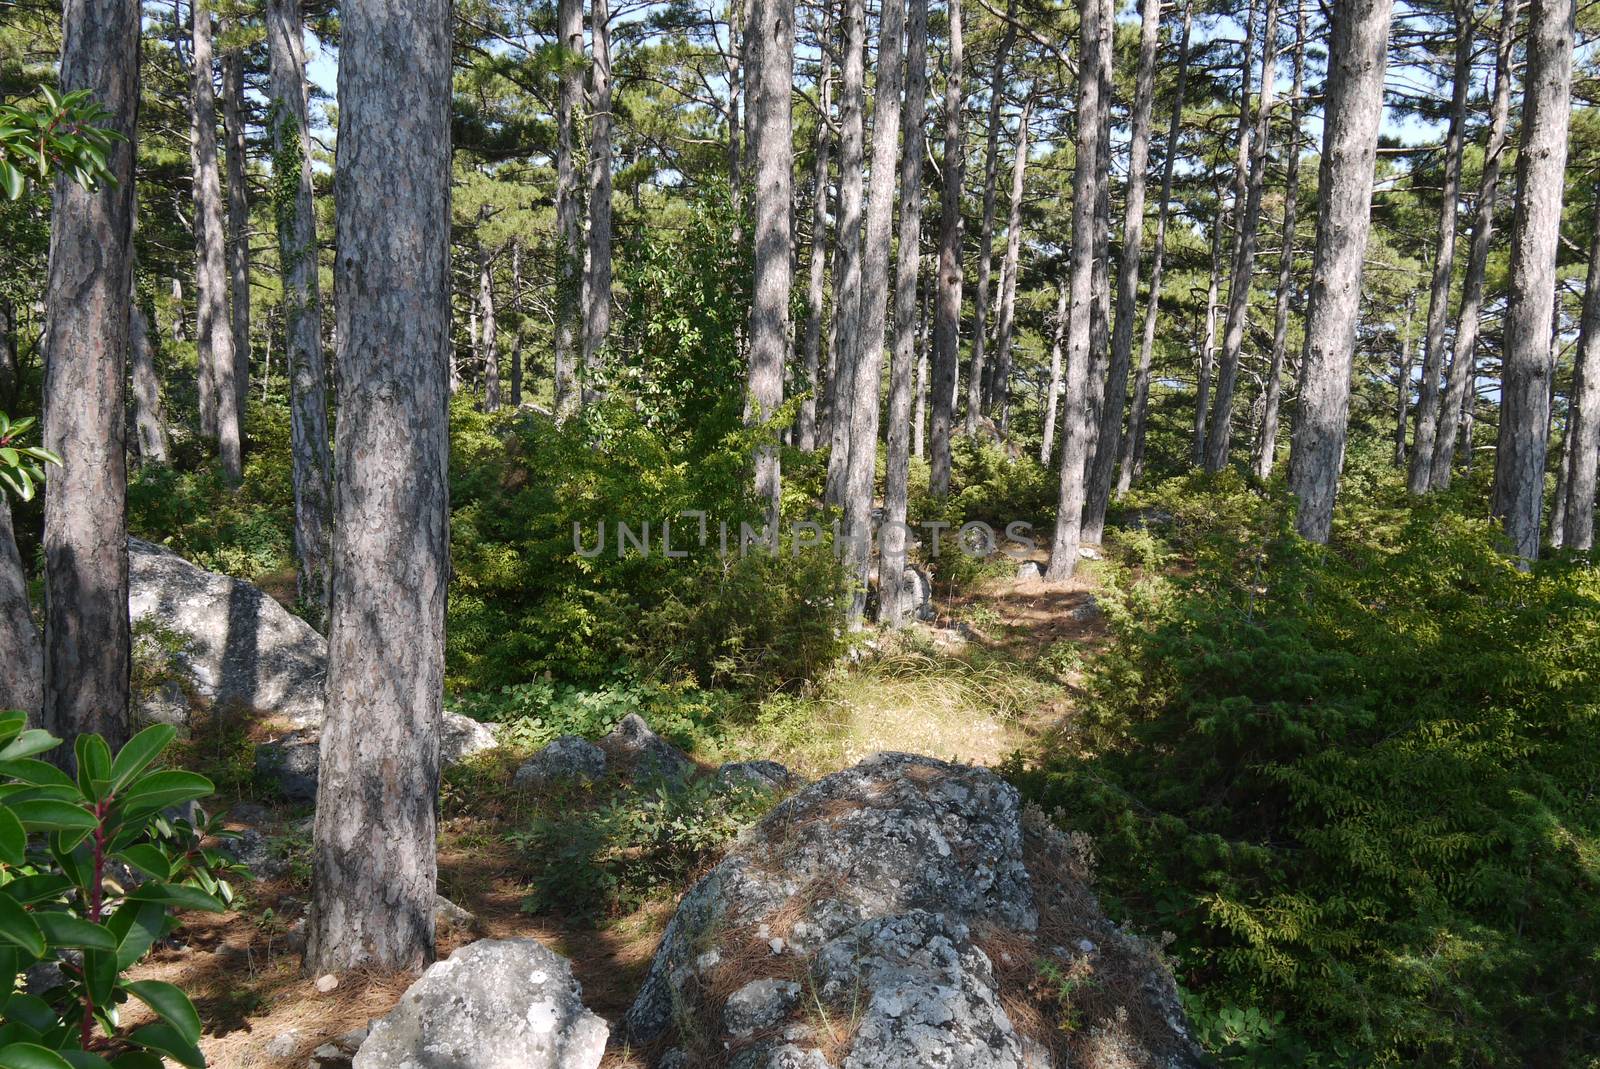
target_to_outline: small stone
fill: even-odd
[[[1088,560],[1097,560],[1101,559],[1101,554],[1095,547],[1084,545],[1079,547],[1079,554],[1080,558]]]
[[[435,896],[435,920],[437,934],[469,933],[477,929],[478,919],[474,914],[442,896]]]
[[[277,1035],[267,1043],[264,1053],[270,1058],[277,1059],[286,1059],[294,1056],[304,1040],[303,1033],[298,1029],[291,1029]]]
[[[326,994],[331,992],[338,987],[339,981],[337,977],[333,974],[325,974],[316,980],[315,985],[317,991]]]
[[[1073,620],[1083,623],[1091,622],[1100,618],[1104,615],[1104,611],[1097,599],[1092,595],[1087,595],[1082,603],[1070,610],[1070,615]]]
[[[446,710],[443,715],[440,749],[441,762],[446,766],[452,766],[495,748],[498,744],[493,731],[489,726],[469,717]]]
[[[594,782],[604,777],[607,767],[605,751],[579,736],[567,735],[555,739],[518,768],[513,778],[514,786],[525,789],[545,789],[564,782]]]
[[[768,760],[741,761],[723,764],[714,776],[714,784],[718,789],[725,790],[738,786],[749,785],[765,791],[779,792],[798,788],[804,785],[804,780],[779,762]]]
[[[1043,566],[1039,562],[1033,561],[1025,561],[1018,565],[1016,576],[1017,581],[1027,581],[1042,580],[1044,576]]]

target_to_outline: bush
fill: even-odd
[[[1497,531],[1434,502],[1401,513],[1362,502],[1345,507],[1334,547],[1313,547],[1293,537],[1288,501],[1253,497],[1227,481],[1198,504],[1215,522],[1184,535],[1196,570],[1180,582],[1144,577],[1111,614],[1123,641],[1097,664],[1074,734],[1030,769],[1013,768],[1026,794],[1066,812],[1096,836],[1108,900],[1150,930],[1172,930],[1200,1031],[1240,1065],[1583,1065],[1599,1048],[1595,948],[1600,942],[1600,805],[1594,797],[1600,722],[1600,573],[1557,563],[1521,572],[1500,552]]]
[[[82,735],[76,740],[77,780],[35,757],[60,743],[44,731],[26,729],[23,712],[0,713],[0,978],[0,1065],[34,1069],[160,1069],[163,1055],[192,1068],[206,1064],[197,1046],[202,1024],[189,998],[172,983],[126,980],[124,973],[177,926],[173,909],[224,910],[233,894],[225,876],[240,869],[201,844],[216,833],[215,822],[171,817],[170,811],[212,793],[211,783],[197,774],[153,766],[176,734],[171,726],[155,725],[136,735],[114,758],[100,736]],[[32,966],[56,962],[62,979],[45,990],[20,991],[18,981]],[[159,1019],[130,1031],[121,1024],[122,1007],[131,997],[145,1004]]]

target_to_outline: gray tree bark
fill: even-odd
[[[1276,76],[1278,0],[1267,0],[1264,30],[1262,36],[1262,71],[1256,106],[1255,128],[1250,141],[1250,158],[1243,210],[1240,214],[1220,361],[1217,371],[1211,425],[1206,444],[1205,469],[1219,473],[1227,464],[1231,441],[1233,404],[1249,310],[1258,244],[1259,222]]]
[[[906,608],[901,597],[906,556],[908,496],[910,458],[921,429],[912,426],[914,405],[920,422],[920,400],[913,392],[913,374],[916,363],[918,293],[921,253],[921,221],[923,206],[922,167],[925,144],[928,0],[911,0],[908,21],[906,68],[905,144],[900,162],[899,228],[894,301],[894,338],[891,362],[884,503],[879,572],[879,622],[897,627],[904,622]]]
[[[997,311],[995,357],[989,394],[991,409],[998,413],[998,422],[1003,434],[1009,426],[1009,384],[1015,323],[1015,302],[1020,259],[1020,249],[1029,131],[1034,99],[1030,93],[1020,114],[1015,156],[1013,162],[1006,245],[1002,263],[999,306]]]
[[[873,530],[872,510],[878,440],[881,384],[886,328],[894,199],[900,154],[905,0],[883,0],[877,60],[873,131],[873,151],[863,255],[860,326],[854,363],[849,442],[849,458],[844,501],[845,534],[859,584],[849,613],[852,623],[864,615]]]
[[[1059,287],[1050,352],[1049,375],[1048,385],[1045,395],[1040,454],[1040,464],[1048,467],[1054,450],[1058,404],[1062,383],[1062,350],[1069,312],[1070,287],[1066,279]]]
[[[1444,363],[1444,337],[1454,264],[1461,166],[1468,93],[1475,42],[1472,0],[1458,0],[1453,4],[1456,41],[1452,82],[1451,114],[1444,149],[1445,155],[1440,214],[1424,340],[1424,350],[1413,445],[1408,472],[1408,490],[1415,495],[1428,491],[1441,402],[1440,382]]]
[[[1496,42],[1496,56],[1491,116],[1486,142],[1456,332],[1430,468],[1429,489],[1438,490],[1450,486],[1459,427],[1465,429],[1470,463],[1470,422],[1476,350],[1480,329],[1485,273],[1493,231],[1500,172],[1507,140],[1512,76],[1512,53],[1520,0],[1503,0]]]
[[[225,52],[222,59],[224,130],[227,148],[228,233],[227,248],[229,275],[231,346],[234,364],[235,410],[241,441],[245,438],[244,427],[250,383],[250,281],[249,202],[246,172],[247,152],[245,109],[244,60],[238,47]],[[226,31],[230,23],[225,19],[221,24]]]
[[[1185,0],[1173,108],[1167,136],[1148,299],[1145,311],[1140,356],[1126,434],[1124,438],[1116,492],[1119,497],[1127,492],[1142,469],[1146,420],[1154,345],[1162,288],[1167,226],[1171,207],[1173,175],[1182,120],[1189,64],[1193,3]]]
[[[1320,173],[1317,235],[1298,388],[1298,410],[1291,453],[1290,486],[1299,501],[1297,529],[1308,540],[1325,543],[1329,537],[1347,430],[1351,366],[1359,309],[1362,267],[1370,229],[1370,206],[1378,135],[1383,109],[1383,80],[1393,0],[1353,0],[1341,7],[1333,20]]]
[[[136,302],[130,301],[129,346],[136,432],[140,459],[145,463],[165,463],[169,460],[170,446],[162,415],[159,382],[155,369],[148,322]]]
[[[273,142],[275,182],[274,213],[282,269],[285,363],[290,390],[292,475],[294,493],[298,598],[315,627],[327,626],[333,485],[318,270],[318,255],[305,84],[305,50],[299,0],[269,0],[266,21],[271,73],[269,124]],[[284,175],[298,176],[292,186],[282,179]]]
[[[1408,421],[1408,409],[1413,362],[1411,347],[1412,341],[1411,335],[1414,306],[1414,295],[1408,295],[1404,306],[1400,348],[1397,358],[1396,399],[1394,442],[1395,447],[1394,462],[1396,467],[1405,467],[1407,462],[1406,447],[1406,433]]]
[[[27,578],[16,543],[8,494],[0,493],[0,641],[5,643],[6,656],[0,660],[0,708],[27,712],[30,725],[38,722],[43,702],[44,678],[42,641],[29,604]]]
[[[575,364],[581,353],[578,325],[582,281],[583,259],[577,172],[575,155],[578,139],[579,108],[583,90],[583,19],[582,0],[557,0],[557,30],[561,51],[557,114],[556,254],[557,258],[554,343],[555,377],[554,409],[559,419],[570,415],[579,402]]]
[[[485,386],[484,407],[486,412],[496,412],[502,407],[498,341],[498,329],[493,287],[492,256],[491,250],[480,244],[478,251],[478,284],[477,303],[481,342],[480,349]]]
[[[332,608],[327,686],[314,836],[313,899],[305,963],[313,972],[417,970],[433,958],[436,881],[436,828],[448,554],[448,433],[446,372],[450,333],[450,107],[452,24],[449,0],[417,0],[402,6],[379,0],[346,0],[338,80],[336,289],[364,296],[338,305],[337,352],[341,393]]]
[[[1293,290],[1293,274],[1300,179],[1301,129],[1304,88],[1306,25],[1304,6],[1297,1],[1293,86],[1290,105],[1290,127],[1285,152],[1287,159],[1283,229],[1279,253],[1272,351],[1263,396],[1261,422],[1253,458],[1253,468],[1256,478],[1264,482],[1270,478],[1275,463],[1291,297]]]
[[[846,0],[844,22],[844,57],[842,63],[839,216],[836,235],[838,260],[834,288],[834,367],[829,421],[830,447],[825,493],[830,504],[845,505],[853,423],[859,413],[855,408],[855,365],[862,351],[863,297],[864,106],[866,14],[864,0]]]
[[[1191,465],[1198,467],[1203,463],[1205,456],[1210,392],[1216,346],[1223,221],[1223,209],[1219,199],[1214,215],[1211,238],[1211,266],[1209,274],[1205,318],[1205,333],[1198,370],[1191,444]]]
[[[1102,93],[1101,34],[1109,34],[1113,28],[1105,24],[1101,0],[1080,0],[1079,86],[1077,99],[1070,259],[1066,379],[1063,418],[1063,437],[1057,516],[1046,575],[1052,582],[1072,577],[1077,566],[1086,487],[1086,475],[1092,447],[1090,376],[1091,321],[1095,297],[1093,285],[1097,195],[1110,161],[1100,159],[1100,127],[1109,120]]]
[[[1567,452],[1569,457],[1564,518],[1564,543],[1569,548],[1585,552],[1593,548],[1597,469],[1600,464],[1600,210],[1594,210],[1595,220],[1591,244],[1568,423]]]
[[[522,346],[525,310],[523,305],[522,278],[521,241],[514,239],[512,243],[512,309],[516,316],[516,328],[512,336],[509,389],[510,393],[509,402],[513,409],[520,408],[523,398],[523,373]]]
[[[14,411],[19,400],[20,372],[17,336],[16,304],[10,296],[0,295],[0,403],[6,412]]]
[[[1570,109],[1575,13],[1575,0],[1532,0],[1510,263],[1510,290],[1504,328],[1500,417],[1492,502],[1493,513],[1503,521],[1513,552],[1523,560],[1535,560],[1539,553],[1552,372],[1550,323],[1554,299]]]
[[[612,105],[609,0],[591,0],[591,34],[593,57],[591,68],[591,137],[589,149],[588,258],[585,267],[584,364],[591,377],[598,372],[610,330],[612,295]],[[592,389],[586,388],[586,393],[592,397]]]
[[[812,240],[809,252],[807,306],[802,349],[803,369],[809,392],[802,401],[796,429],[798,447],[808,452],[816,449],[818,399],[824,386],[820,380],[822,327],[826,284],[829,170],[832,75],[832,56],[830,48],[825,46],[822,51],[818,93],[819,109],[814,149],[813,194],[811,217]],[[832,3],[824,3],[824,41],[831,37]]]
[[[978,416],[991,406],[987,383],[993,372],[985,366],[987,323],[989,309],[993,238],[996,212],[996,192],[999,157],[999,137],[1002,125],[1001,112],[1005,94],[1006,63],[1017,32],[1014,19],[1015,1],[1008,0],[1007,18],[996,51],[991,77],[988,112],[981,224],[978,236],[977,278],[974,293],[973,337],[969,367],[968,400],[965,428],[968,437],[976,434]]]
[[[59,81],[62,92],[89,90],[93,100],[107,110],[106,126],[120,136],[106,153],[110,180],[90,192],[63,175],[56,178],[51,222],[44,350],[44,445],[64,460],[46,482],[44,512],[45,599],[44,690],[40,726],[65,739],[96,731],[116,750],[128,736],[130,649],[126,515],[125,382],[130,323],[135,141],[139,90],[140,5],[132,0],[65,0]]]
[[[930,491],[935,498],[947,497],[950,485],[952,436],[959,361],[959,334],[963,279],[961,248],[964,225],[960,202],[964,171],[962,108],[963,43],[961,0],[948,0],[948,59],[944,103],[945,123],[942,171],[944,183],[941,199],[941,224],[936,283],[933,355],[931,378]]]
[[[747,417],[759,425],[773,418],[783,401],[783,377],[788,354],[789,309],[792,280],[791,241],[791,210],[793,161],[792,108],[794,45],[794,0],[754,0],[756,66],[761,79],[748,104],[755,117],[752,125],[755,174],[754,294],[751,312]],[[780,460],[775,444],[763,445],[755,456],[755,493],[766,502],[766,518],[775,539],[780,517],[781,485]]]
[[[1132,339],[1140,273],[1156,51],[1159,37],[1161,0],[1142,0],[1140,47],[1135,79],[1129,167],[1116,302],[1105,391],[1100,411],[1096,448],[1089,470],[1084,534],[1090,541],[1099,542],[1111,494],[1115,465],[1122,451],[1123,418],[1126,407],[1127,382],[1132,360]]]
[[[226,253],[222,202],[216,138],[216,106],[213,73],[211,6],[208,0],[195,0],[192,6],[192,64],[191,151],[194,177],[193,186],[197,308],[196,335],[202,430],[215,439],[225,474],[236,480],[242,476],[234,351],[228,311]]]
[[[933,279],[923,277],[920,304],[918,338],[916,345],[917,353],[916,377],[913,395],[913,428],[912,451],[914,458],[923,459],[927,451],[927,423],[930,386],[930,363],[933,291],[935,287]],[[933,266],[936,274],[937,263],[935,259]]]

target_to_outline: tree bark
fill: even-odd
[[[1014,17],[1015,1],[1008,0],[1007,17],[997,49],[991,75],[983,192],[983,211],[978,240],[977,276],[974,297],[973,340],[969,367],[968,400],[965,429],[968,436],[975,435],[980,414],[987,412],[991,403],[988,382],[993,373],[985,366],[987,322],[990,299],[993,236],[996,212],[996,195],[1002,103],[1004,99],[1006,63],[1017,33]]]
[[[844,517],[847,548],[859,583],[848,618],[854,623],[864,614],[873,532],[872,510],[880,413],[880,392],[886,333],[894,198],[900,156],[905,0],[883,0],[877,60],[873,131],[873,151],[863,255],[860,323],[854,367]]]
[[[561,51],[557,114],[557,181],[555,195],[557,268],[556,273],[556,316],[554,346],[555,376],[554,410],[559,418],[568,417],[580,401],[575,364],[581,349],[578,332],[583,262],[576,159],[578,114],[582,90],[584,45],[582,0],[558,0],[558,34]]]
[[[0,491],[0,640],[5,643],[6,656],[0,660],[0,709],[26,711],[30,725],[38,724],[43,701],[43,651],[41,638],[30,608],[26,573],[16,544],[8,495]]]
[[[1429,469],[1429,489],[1440,490],[1450,485],[1459,427],[1464,425],[1470,463],[1470,423],[1476,347],[1481,325],[1481,311],[1485,274],[1493,231],[1500,172],[1507,140],[1512,76],[1512,55],[1519,0],[1503,0],[1500,25],[1497,33],[1494,84],[1490,123],[1485,149],[1451,362]]]
[[[169,458],[170,446],[162,415],[159,384],[155,368],[147,320],[136,302],[130,301],[129,346],[137,441],[141,462],[166,464]]]
[[[598,374],[611,323],[612,283],[612,134],[613,124],[608,0],[590,0],[593,61],[591,68],[592,93],[591,138],[589,149],[588,258],[585,270],[584,362],[587,374],[592,378]],[[593,389],[586,385],[586,394],[592,401]]]
[[[267,9],[267,32],[271,71],[269,122],[273,142],[275,182],[274,213],[282,269],[285,364],[290,390],[291,440],[298,598],[314,626],[327,626],[333,486],[318,270],[318,255],[305,84],[305,56],[301,9],[298,0],[270,0]]]
[[[995,358],[990,391],[990,408],[998,413],[998,420],[1002,434],[1007,429],[1009,413],[1009,383],[1015,319],[1015,301],[1019,268],[1026,167],[1028,155],[1029,129],[1034,101],[1030,93],[1020,114],[1015,157],[1013,163],[1006,246],[1002,264],[999,307],[997,312]]]
[[[941,200],[941,225],[935,303],[930,445],[930,493],[938,499],[948,496],[951,478],[951,454],[955,396],[959,362],[959,334],[963,280],[961,250],[964,223],[961,208],[961,191],[964,173],[962,109],[963,42],[961,0],[948,0],[948,65],[944,103],[945,123],[942,171],[944,184]]]
[[[6,412],[15,411],[19,400],[20,384],[20,371],[17,332],[16,305],[10,296],[0,294],[0,404]]]
[[[1563,532],[1565,545],[1573,550],[1587,551],[1593,548],[1597,474],[1597,466],[1600,462],[1600,209],[1596,209],[1582,314],[1567,433],[1569,458]]]
[[[824,3],[823,46],[818,90],[819,108],[814,149],[813,191],[806,320],[804,327],[802,359],[808,392],[801,404],[796,431],[799,448],[808,452],[816,449],[818,399],[824,385],[819,379],[826,276],[828,215],[827,210],[830,142],[832,55],[826,41],[831,36],[832,2]]]
[[[485,387],[484,407],[486,412],[498,412],[501,406],[501,385],[499,369],[498,332],[493,286],[492,259],[491,251],[480,243],[478,251],[478,284],[477,303],[481,342],[480,349]]]
[[[1062,369],[1062,350],[1069,312],[1070,286],[1066,279],[1059,287],[1054,327],[1050,351],[1049,380],[1044,399],[1043,425],[1039,458],[1041,465],[1048,467],[1054,451],[1057,418],[1058,400],[1061,391]]]
[[[1297,527],[1304,537],[1323,544],[1328,540],[1347,431],[1351,366],[1358,318],[1363,261],[1370,229],[1370,203],[1383,101],[1383,79],[1393,0],[1351,0],[1333,21],[1319,186],[1318,226],[1298,390],[1298,410],[1291,453],[1290,486],[1299,501]]]
[[[900,162],[899,227],[894,306],[894,340],[891,362],[885,485],[879,573],[879,622],[897,627],[904,622],[907,608],[901,599],[906,553],[910,457],[921,429],[912,426],[912,409],[915,404],[920,424],[920,401],[914,394],[912,381],[916,358],[918,291],[921,254],[921,219],[923,207],[922,166],[925,144],[928,0],[910,0],[906,62],[905,144]]]
[[[783,378],[788,352],[790,294],[792,282],[791,237],[791,210],[793,161],[792,108],[794,48],[794,0],[750,0],[754,5],[755,48],[760,81],[748,105],[755,115],[752,127],[755,176],[754,292],[751,312],[747,417],[758,426],[772,419],[783,402]],[[766,518],[775,539],[780,518],[781,486],[780,462],[776,444],[760,446],[755,457],[755,493],[766,502]]]
[[[918,331],[916,377],[913,395],[913,424],[912,455],[919,459],[925,458],[927,450],[927,422],[930,385],[930,362],[933,292],[936,287],[934,279],[924,276],[922,280]],[[933,264],[936,275],[937,265],[936,259]]]
[[[1072,577],[1077,566],[1086,486],[1085,477],[1092,447],[1091,408],[1089,364],[1090,356],[1097,193],[1109,161],[1100,160],[1100,127],[1109,120],[1102,93],[1101,36],[1112,31],[1104,22],[1101,0],[1080,0],[1079,86],[1077,98],[1070,261],[1066,380],[1058,508],[1046,577],[1054,582]]]
[[[1397,361],[1395,439],[1394,463],[1396,467],[1406,467],[1406,432],[1408,420],[1408,406],[1410,398],[1410,385],[1413,363],[1411,348],[1411,336],[1414,296],[1408,295],[1404,306],[1400,348]]]
[[[1290,108],[1290,129],[1285,151],[1287,158],[1283,230],[1279,253],[1272,352],[1264,391],[1261,423],[1253,459],[1255,477],[1264,482],[1270,478],[1275,462],[1291,296],[1293,291],[1293,274],[1300,177],[1301,127],[1304,87],[1306,28],[1304,6],[1297,0],[1293,87]]]
[[[222,202],[216,140],[216,102],[212,77],[213,59],[210,0],[196,0],[192,5],[192,85],[191,132],[197,304],[196,336],[202,431],[215,439],[225,475],[237,481],[242,475],[233,341],[227,306],[227,273]]]
[[[1504,329],[1500,417],[1492,504],[1493,513],[1503,521],[1514,554],[1525,560],[1536,559],[1539,552],[1552,368],[1550,326],[1554,297],[1569,122],[1575,15],[1575,0],[1532,0],[1511,251],[1509,296]]]
[[[231,343],[234,363],[235,407],[242,442],[245,436],[244,427],[250,383],[250,280],[249,203],[246,173],[247,153],[245,109],[244,61],[240,51],[235,47],[224,54],[222,60],[224,128],[227,146],[228,234],[227,248],[230,280]],[[225,29],[230,25],[225,19],[222,24]]]
[[[830,450],[825,493],[828,503],[845,505],[853,422],[860,413],[855,408],[855,365],[862,351],[863,301],[864,102],[866,17],[864,0],[846,0],[844,33],[845,53],[842,64],[839,217],[837,233],[838,261],[835,277],[833,403],[830,410]]]
[[[313,897],[306,961],[312,972],[417,970],[433,958],[436,881],[436,828],[448,554],[448,436],[446,368],[450,331],[450,107],[452,24],[449,0],[418,0],[399,6],[380,0],[348,0],[341,9],[344,21],[338,80],[336,289],[365,299],[339,302],[337,335],[340,405],[333,610],[314,840]]]
[[[51,224],[46,312],[43,444],[64,460],[46,481],[44,542],[46,602],[43,699],[40,726],[65,739],[96,731],[116,750],[128,736],[130,645],[126,527],[125,377],[130,323],[135,140],[139,90],[140,5],[132,0],[65,0],[59,83],[63,93],[89,89],[92,99],[107,110],[106,126],[119,136],[106,153],[110,180],[89,192],[64,174],[56,177]]]
[[[1173,175],[1183,114],[1189,64],[1192,23],[1192,0],[1185,0],[1173,108],[1168,131],[1152,263],[1148,302],[1145,311],[1140,356],[1126,434],[1124,438],[1117,487],[1118,497],[1126,493],[1142,469],[1147,411],[1155,336],[1158,319],[1165,255],[1167,226],[1171,208]]]
[[[1219,472],[1227,465],[1232,435],[1232,412],[1249,309],[1258,244],[1259,222],[1276,76],[1277,56],[1276,38],[1278,10],[1277,0],[1267,0],[1262,45],[1262,67],[1260,87],[1257,95],[1255,129],[1251,139],[1250,160],[1243,210],[1240,214],[1220,363],[1217,369],[1216,390],[1205,457],[1206,471]]]
[[[1450,119],[1444,149],[1445,155],[1439,226],[1430,289],[1415,432],[1408,473],[1408,489],[1413,495],[1427,492],[1431,481],[1431,468],[1441,403],[1440,380],[1444,362],[1444,337],[1454,263],[1461,166],[1468,93],[1475,41],[1472,0],[1456,0],[1454,26],[1456,35]]]
[[[1190,461],[1193,466],[1199,467],[1205,458],[1210,391],[1216,346],[1216,322],[1219,309],[1218,304],[1223,222],[1223,209],[1219,198],[1213,221],[1211,240],[1211,266],[1209,274],[1205,318],[1206,325],[1197,378]]]
[[[512,338],[509,389],[509,404],[514,409],[520,408],[523,398],[523,373],[522,346],[525,315],[522,290],[522,278],[521,241],[514,239],[512,243],[512,310],[516,317],[516,323]]]

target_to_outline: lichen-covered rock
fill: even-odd
[[[642,717],[635,713],[629,713],[600,741],[600,748],[630,770],[635,780],[660,780],[679,781],[692,774],[695,766],[690,758],[653,731]]]
[[[1191,1064],[1192,1051],[1170,977],[1155,953],[1108,922],[1087,888],[1087,867],[1072,867],[1073,846],[1040,814],[1026,821],[1018,792],[990,771],[905,754],[881,754],[827,777],[786,800],[742,836],[724,860],[684,896],[625,1022],[630,1039],[640,1047],[680,1049],[690,1065],[713,1055],[737,1069],[1052,1069],[1101,1062],[1080,1058],[1065,1037],[1133,1052],[1102,1069],[1170,1069]],[[1074,1005],[1073,1029],[1060,1029],[1061,1001],[1037,967],[1058,941],[1091,940],[1095,949],[1061,965],[1089,975],[1086,990],[1107,989],[1102,1005]],[[1025,1033],[1003,1008],[1014,1000],[1032,1006]]]
[[[440,741],[441,761],[446,766],[458,764],[472,757],[496,748],[497,742],[493,730],[487,725],[466,716],[446,710],[444,714]]]
[[[313,801],[316,797],[320,742],[320,727],[301,729],[258,745],[255,752],[255,767],[258,775],[277,785],[287,800],[299,802]],[[491,731],[485,725],[447,710],[443,714],[440,741],[440,759],[443,767],[451,767],[497,744]]]
[[[564,958],[534,941],[525,940],[483,940],[470,944],[429,968],[407,991],[394,1011],[374,1025],[353,1060],[354,1069],[531,1069],[594,1069],[602,1058],[608,1033],[607,1023],[583,1006],[580,987]]]
[[[129,538],[129,615],[135,627],[147,621],[173,636],[179,647],[170,659],[187,692],[210,704],[233,707],[271,716],[298,727],[320,724],[324,701],[326,642],[309,624],[289,612],[259,588],[247,582],[207,571],[156,544]]]
[[[747,786],[774,792],[792,790],[804,785],[805,780],[782,764],[770,759],[726,763],[719,768],[713,779],[716,788],[725,790],[741,786]]]
[[[130,721],[137,729],[156,724],[166,724],[177,729],[180,737],[188,738],[193,715],[193,709],[189,697],[178,680],[167,679],[141,691],[135,691],[130,698]]]
[[[513,778],[514,786],[526,789],[545,789],[559,784],[573,782],[594,782],[604,777],[607,767],[606,755],[603,750],[579,736],[567,735],[555,739],[531,757],[518,768]]]

